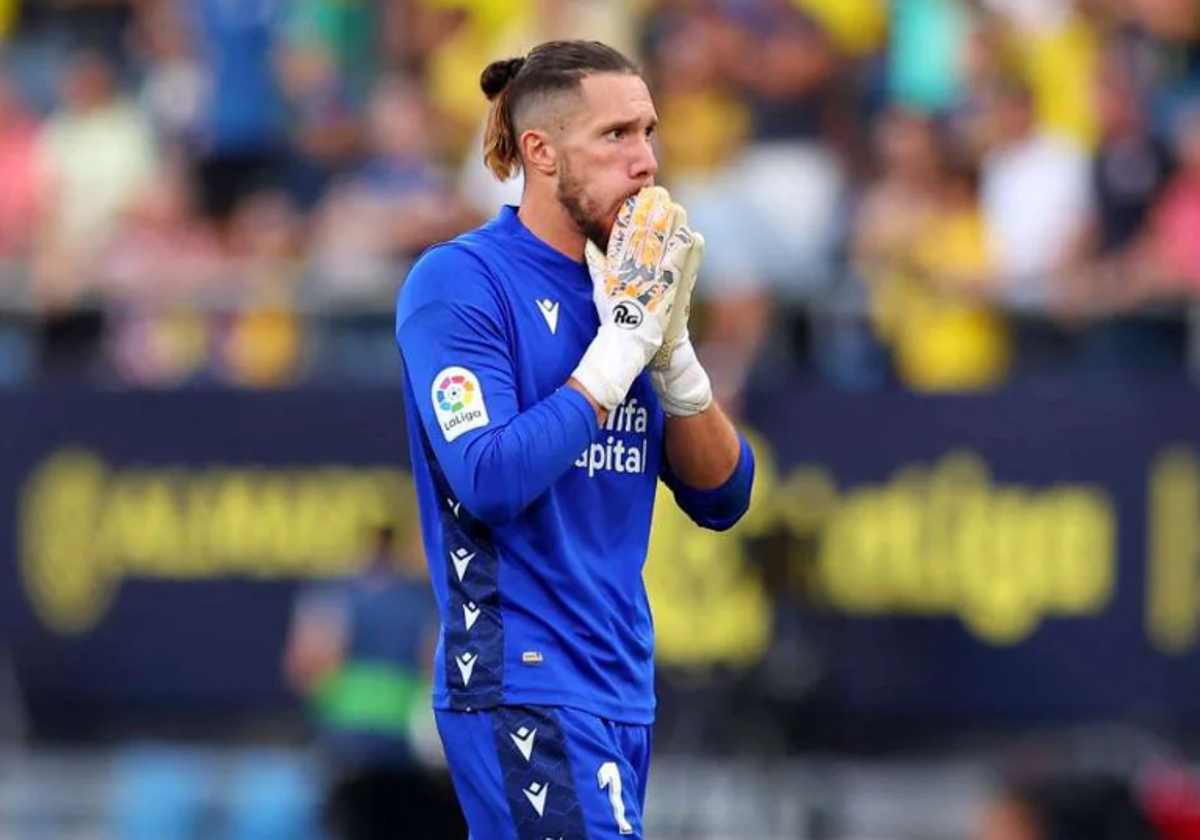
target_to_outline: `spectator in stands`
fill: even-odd
[[[1200,20],[1194,0],[1127,0],[1124,11],[1131,23],[1120,31],[1119,42],[1128,54],[1143,98],[1147,105],[1152,133],[1161,138],[1167,138],[1174,134],[1176,113],[1200,95]]]
[[[1008,63],[1020,68],[1029,85],[1029,92],[1039,130],[1086,150],[1091,149],[1097,138],[1097,111],[1092,86],[1101,61],[1102,22],[1099,10],[1079,0],[982,0],[993,16],[993,24]]]
[[[734,79],[751,110],[750,137],[734,166],[734,177],[740,188],[731,201],[740,202],[742,265],[757,279],[788,299],[804,299],[814,286],[826,279],[840,227],[844,181],[843,165],[831,144],[828,117],[839,65],[836,51],[824,31],[784,0],[724,3],[725,25],[733,27],[734,38],[722,70]]]
[[[205,79],[196,51],[195,35],[188,27],[189,18],[183,13],[182,4],[162,1],[142,4],[133,38],[142,68],[140,104],[157,131],[161,143],[169,149],[180,152],[194,152],[200,139],[202,110],[205,106]]]
[[[1179,114],[1175,145],[1180,166],[1167,187],[1160,204],[1154,212],[1150,242],[1142,264],[1142,275],[1147,284],[1146,295],[1162,298],[1186,295],[1192,298],[1200,297],[1200,104]]]
[[[371,98],[368,120],[369,155],[357,171],[335,184],[318,218],[313,253],[325,295],[335,298],[368,301],[390,300],[395,292],[398,265],[402,265],[431,244],[450,238],[480,221],[458,196],[451,179],[435,155],[437,141],[426,96],[414,80],[398,76],[381,79]]]
[[[24,108],[14,87],[8,79],[0,75],[0,186],[0,253],[0,262],[28,257],[32,242],[33,226],[37,208],[36,166],[37,122]]]
[[[202,109],[196,148],[201,205],[206,215],[225,226],[242,200],[258,192],[282,186],[286,146],[284,102],[278,85],[275,64],[284,0],[189,0],[191,24],[206,95]]]
[[[1092,96],[1096,100],[1099,123],[1099,143],[1091,162],[1088,213],[1073,245],[1068,270],[1064,272],[1059,304],[1061,311],[1073,319],[1116,312],[1133,306],[1140,296],[1135,267],[1130,264],[1130,256],[1145,233],[1147,220],[1170,178],[1174,166],[1169,148],[1152,135],[1132,77],[1120,56],[1113,53],[1093,82]]]
[[[983,160],[982,201],[993,253],[1000,276],[1002,292],[1009,304],[1044,311],[1053,298],[1054,278],[1069,259],[1068,244],[1084,222],[1087,212],[1088,160],[1081,148],[1039,129],[1030,90],[1024,83],[1014,80],[994,88],[987,104],[990,148]]]
[[[479,133],[487,113],[487,100],[479,95],[479,55],[523,54],[532,44],[522,43],[530,25],[532,2],[520,0],[499,4],[467,0],[411,0],[406,7],[405,56],[407,64],[420,68],[428,96],[443,125],[443,144],[455,159],[460,159],[477,152]]]
[[[851,255],[855,270],[867,285],[870,317],[876,335],[884,344],[892,344],[902,326],[906,289],[910,282],[906,272],[915,260],[914,251],[920,230],[927,225],[935,210],[939,171],[938,149],[933,120],[901,107],[894,107],[879,120],[875,136],[880,175],[868,186],[860,202],[851,237]]]
[[[232,307],[217,314],[225,315],[215,350],[217,371],[228,382],[247,387],[270,388],[292,385],[302,371],[304,327],[298,308],[300,288],[306,257],[302,247],[305,222],[284,190],[254,192],[239,202],[228,225],[225,250],[235,291]]]
[[[382,840],[395,837],[435,840],[465,836],[465,827],[444,770],[431,769],[419,743],[426,736],[419,733],[429,702],[429,672],[437,629],[437,614],[418,547],[402,552],[392,528],[381,528],[361,569],[351,579],[306,591],[297,603],[284,662],[289,681],[310,705],[330,778],[326,814],[329,830],[343,840]]]
[[[310,37],[289,41],[278,51],[281,85],[286,101],[290,153],[285,170],[285,182],[290,195],[302,211],[307,212],[317,205],[333,180],[351,167],[360,152],[361,138],[358,101],[348,79],[344,77],[334,55],[322,40]]]
[[[979,207],[977,167],[967,152],[939,136],[931,119],[895,110],[881,124],[882,179],[868,192],[857,225],[854,248],[856,266],[871,285],[874,323],[879,337],[892,348],[897,373],[906,385],[919,391],[959,391],[992,387],[1003,381],[1009,367],[1011,351],[1006,325],[995,309],[996,284],[986,226]]]
[[[734,81],[724,73],[719,54],[722,21],[707,15],[694,15],[679,20],[659,36],[648,64],[661,124],[658,130],[660,174],[675,196],[692,212],[701,207],[700,216],[719,213],[721,208],[708,205],[722,202],[733,185],[729,167],[741,153],[749,136],[751,115]]]
[[[906,385],[918,391],[965,391],[995,387],[1003,383],[1011,362],[1011,340],[1005,320],[996,310],[997,286],[987,229],[979,205],[979,176],[975,161],[953,149],[944,155],[932,212],[916,234],[911,272],[915,292],[902,311],[895,348],[897,369]]]
[[[188,381],[207,367],[212,333],[206,307],[228,302],[234,290],[229,288],[230,266],[225,263],[216,232],[198,213],[185,164],[172,158],[161,177],[137,202],[97,261],[98,285],[106,304],[106,352],[114,374],[120,383],[142,387],[167,387]]]
[[[117,91],[111,62],[98,52],[74,55],[63,74],[59,106],[46,122],[38,142],[39,194],[37,203],[39,212],[35,259],[35,291],[43,307],[53,310],[73,306],[92,290],[86,288],[90,273],[86,270],[116,229],[123,215],[158,173],[158,155],[151,127],[138,109]]]

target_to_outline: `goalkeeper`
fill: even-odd
[[[550,42],[519,58],[494,62],[483,71],[480,85],[492,103],[485,145],[486,163],[501,180],[523,172],[523,199],[480,228],[427,251],[412,269],[397,302],[397,338],[404,365],[406,418],[425,545],[442,624],[434,669],[434,709],[449,768],[474,840],[580,840],[622,836],[640,838],[655,706],[652,620],[642,577],[657,483],[661,477],[682,509],[700,526],[720,530],[736,524],[749,505],[754,469],[752,451],[715,403],[687,333],[688,304],[705,244],[664,189],[653,186],[657,166],[651,143],[657,117],[646,85],[627,57],[597,42]]]

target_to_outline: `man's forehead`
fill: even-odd
[[[585,77],[581,82],[582,96],[584,106],[581,110],[582,119],[589,123],[608,123],[613,122],[630,123],[639,122],[649,124],[657,121],[657,116],[651,96],[645,83],[639,76],[632,74],[601,73]]]

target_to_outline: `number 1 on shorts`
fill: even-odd
[[[598,782],[601,789],[607,789],[610,802],[620,834],[624,835],[633,834],[633,828],[626,818],[624,805],[622,797],[622,784],[617,764],[611,761],[601,765],[598,772]]]

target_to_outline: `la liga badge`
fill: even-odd
[[[434,377],[431,393],[432,402],[439,425],[448,443],[468,431],[486,426],[490,422],[479,380],[470,370],[455,365],[444,369]]]

